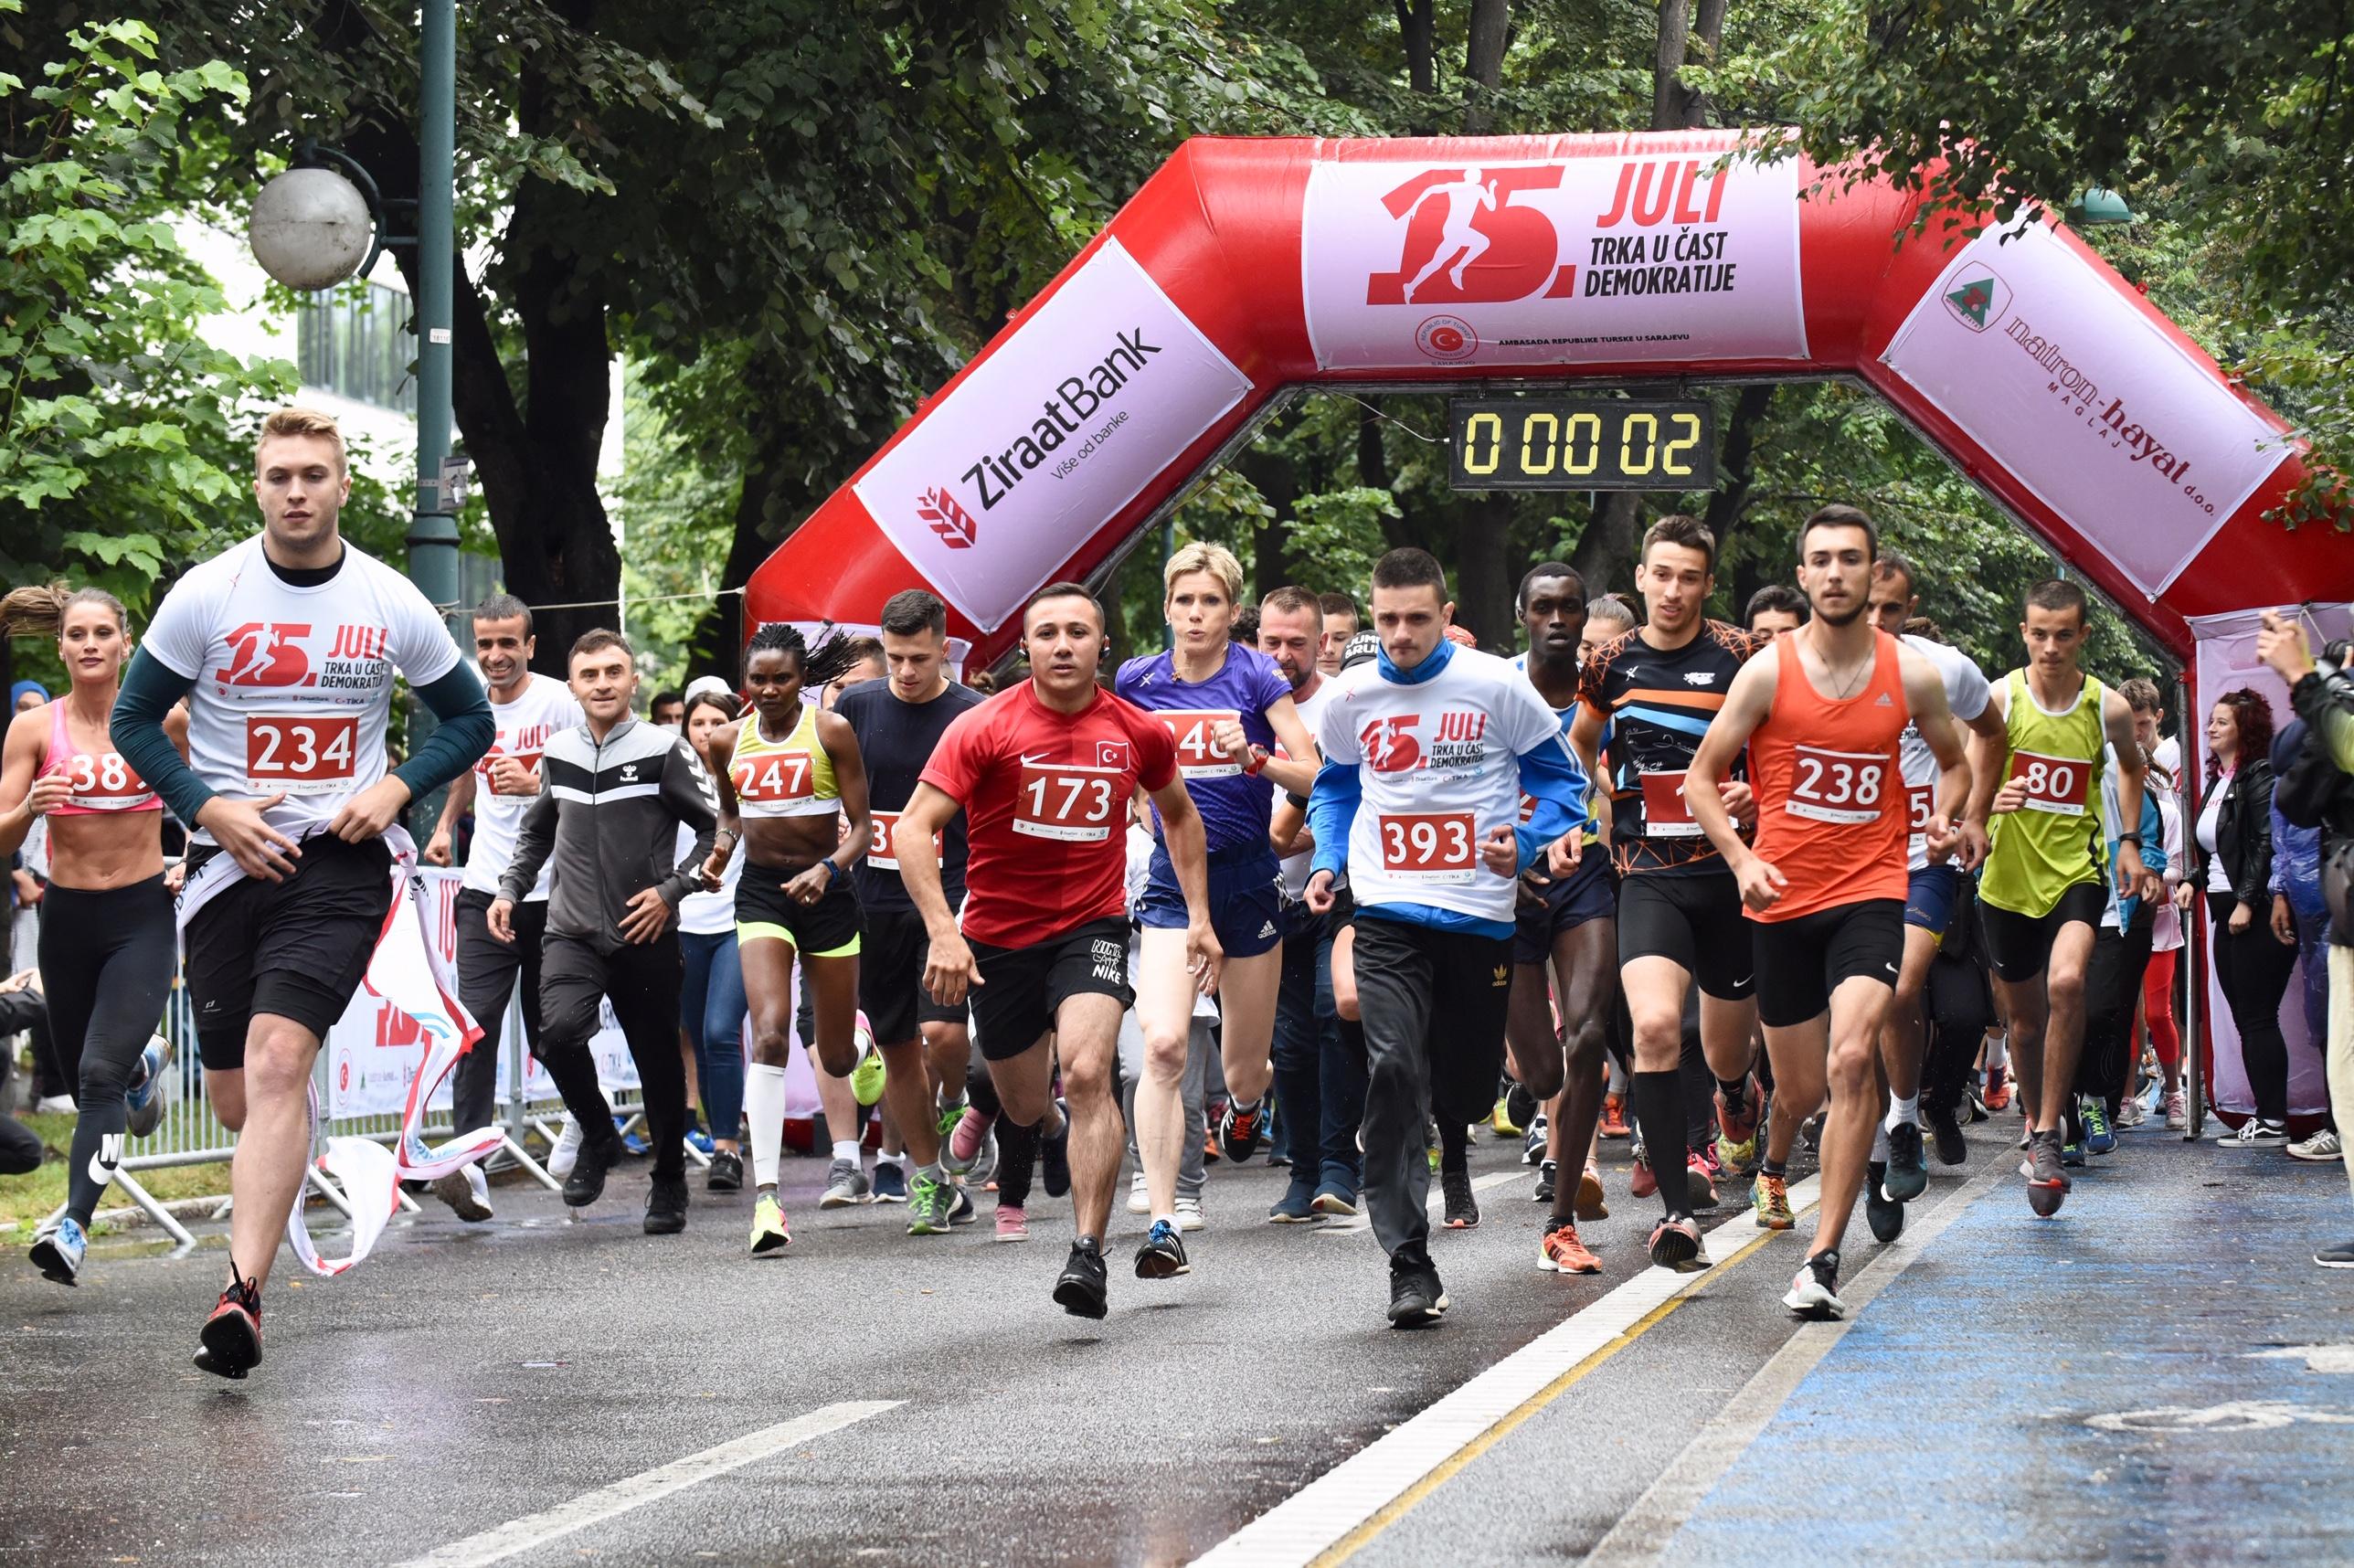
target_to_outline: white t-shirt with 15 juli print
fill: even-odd
[[[331,820],[348,799],[380,780],[387,770],[384,738],[397,672],[419,687],[446,676],[460,662],[459,650],[432,606],[408,578],[349,545],[335,575],[315,587],[289,585],[270,567],[258,535],[189,570],[167,594],[148,629],[143,646],[166,667],[193,683],[189,694],[191,768],[210,789],[233,798],[286,797],[265,814],[270,825],[293,838]],[[198,829],[195,842],[211,843],[211,835]]]
[[[493,764],[502,758],[514,758],[536,774],[545,745],[551,736],[585,722],[585,715],[565,683],[537,673],[527,673],[524,690],[510,703],[491,702],[496,736],[489,752],[475,764],[474,831],[461,886],[497,896],[500,878],[513,857],[521,823],[537,792],[500,793],[493,783]],[[551,867],[545,864],[526,902],[545,901],[549,894]]]

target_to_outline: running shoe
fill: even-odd
[[[1967,1157],[1967,1141],[1955,1110],[1949,1107],[1924,1107],[1924,1116],[1931,1134],[1937,1160],[1943,1165],[1953,1166],[1962,1164]]]
[[[617,1114],[613,1118],[613,1125],[623,1150],[631,1157],[643,1157],[651,1151],[651,1144],[643,1134],[630,1129],[631,1118]]]
[[[904,1203],[908,1201],[908,1180],[905,1168],[896,1162],[877,1160],[872,1178],[872,1201],[875,1202]]]
[[[160,1122],[164,1108],[164,1073],[173,1057],[173,1045],[164,1036],[155,1035],[149,1041],[139,1060],[140,1072],[127,1090],[125,1099],[128,1135],[138,1139],[151,1136]]]
[[[1846,1305],[1837,1294],[1840,1258],[1835,1249],[1810,1256],[1797,1273],[1789,1292],[1784,1297],[1784,1304],[1800,1319],[1814,1321],[1835,1321],[1845,1318]]]
[[[201,1347],[193,1362],[199,1370],[232,1380],[241,1380],[262,1360],[261,1308],[258,1281],[250,1277],[239,1278],[232,1259],[230,1285],[220,1293],[217,1305],[200,1330]]]
[[[2319,1266],[2334,1269],[2354,1269],[2354,1240],[2318,1249],[2314,1255],[2314,1261]]]
[[[1902,1234],[1906,1217],[1903,1202],[1892,1197],[1885,1189],[1890,1167],[1883,1161],[1868,1161],[1864,1195],[1867,1223],[1875,1239],[1883,1244],[1893,1242]]]
[[[1064,1268],[1054,1287],[1053,1299],[1071,1315],[1101,1320],[1108,1313],[1108,1269],[1097,1245],[1087,1238],[1074,1241]]]
[[[1713,1210],[1718,1202],[1714,1173],[1700,1153],[1688,1153],[1687,1165],[1688,1200],[1695,1210]]]
[[[1627,1119],[1625,1097],[1617,1094],[1606,1094],[1598,1126],[1599,1136],[1607,1139],[1623,1139],[1630,1136],[1631,1128]]]
[[[2146,1124],[2148,1115],[2148,1108],[2138,1097],[2127,1097],[2121,1103],[2114,1126],[2119,1129],[2140,1127]]]
[[[1020,1204],[1010,1205],[1001,1202],[996,1209],[994,1218],[994,1240],[999,1243],[1022,1243],[1030,1240],[1025,1211]]]
[[[1635,1158],[1630,1181],[1630,1193],[1634,1198],[1642,1199],[1657,1194],[1658,1190],[1657,1177],[1649,1162],[1647,1150],[1638,1140],[1635,1147]]]
[[[1550,1204],[1557,1189],[1557,1163],[1549,1160],[1541,1163],[1532,1196],[1532,1201]]]
[[[1146,1279],[1164,1279],[1190,1273],[1190,1266],[1177,1224],[1167,1219],[1155,1220],[1134,1255],[1134,1268],[1137,1277]]]
[[[1538,1165],[1544,1160],[1549,1139],[1549,1124],[1546,1117],[1540,1111],[1526,1124],[1522,1158],[1522,1164]]]
[[[87,1238],[81,1226],[69,1216],[62,1216],[37,1232],[29,1250],[29,1260],[46,1278],[67,1287],[76,1286],[86,1251]]]
[[[977,1224],[977,1208],[967,1187],[959,1185],[954,1187],[948,1217],[951,1226]]]
[[[869,1201],[870,1184],[859,1160],[851,1159],[835,1159],[830,1166],[828,1186],[819,1203],[821,1210],[850,1206]]]
[[[2336,1161],[2341,1158],[2343,1147],[2339,1135],[2334,1128],[2324,1126],[2305,1140],[2288,1144],[2284,1151],[2291,1158],[2305,1161]]]
[[[1219,1141],[1225,1158],[1238,1164],[1248,1161],[1266,1132],[1266,1109],[1264,1101],[1245,1111],[1230,1100],[1218,1126]]]
[[[1207,1124],[1204,1136],[1204,1159],[1205,1165],[1219,1163],[1223,1158],[1219,1143],[1220,1126],[1224,1118],[1224,1108],[1206,1115]]]
[[[938,1107],[938,1136],[944,1150],[968,1108],[965,1101],[960,1099],[956,1104]]]
[[[848,1076],[856,1102],[863,1107],[870,1107],[878,1103],[884,1094],[887,1072],[886,1065],[866,1025],[863,1012],[859,1017],[855,1036],[861,1047],[860,1058]]]
[[[684,1136],[684,1141],[703,1155],[709,1156],[715,1151],[716,1144],[712,1137],[699,1126],[689,1128]]]
[[[1900,1204],[1917,1199],[1926,1191],[1928,1174],[1922,1129],[1918,1122],[1902,1121],[1888,1129],[1889,1158],[1886,1163],[1885,1191],[1888,1198]]]
[[[1761,1122],[1762,1088],[1753,1075],[1745,1079],[1742,1102],[1738,1107],[1731,1107],[1721,1088],[1714,1096],[1719,1130],[1712,1150],[1723,1170],[1745,1172],[1756,1160],[1758,1132]]]
[[[1710,1266],[1699,1227],[1691,1215],[1679,1213],[1663,1218],[1651,1234],[1649,1243],[1649,1255],[1654,1265],[1682,1272],[1696,1272]]]
[[[623,1139],[609,1130],[601,1139],[583,1138],[570,1174],[566,1178],[562,1190],[562,1201],[569,1207],[578,1208],[591,1205],[601,1196],[611,1165],[619,1160],[624,1150]]]
[[[2031,1208],[2039,1218],[2050,1218],[2057,1213],[2072,1184],[2064,1170],[2059,1129],[2031,1133],[2028,1156],[2021,1165]]]
[[[2183,1091],[2177,1086],[2167,1091],[2163,1101],[2165,1125],[2168,1129],[2180,1130],[2187,1128],[2187,1103]]]
[[[1129,1192],[1125,1205],[1128,1213],[1140,1215],[1150,1213],[1150,1202],[1147,1180],[1144,1172],[1140,1170],[1132,1173]]]
[[[1580,1174],[1578,1190],[1575,1202],[1575,1212],[1579,1220],[1596,1221],[1607,1218],[1606,1194],[1597,1165],[1590,1158]]]
[[[1460,1230],[1474,1228],[1479,1224],[1479,1213],[1469,1174],[1467,1170],[1445,1170],[1441,1171],[1444,1208],[1444,1224],[1446,1228]]]
[[[1819,1112],[1803,1121],[1799,1130],[1800,1140],[1809,1152],[1819,1152],[1823,1117]]]
[[[1580,1241],[1575,1223],[1564,1221],[1554,1224],[1541,1239],[1540,1266],[1549,1272],[1570,1274],[1596,1274],[1601,1272],[1601,1266],[1596,1255]]]
[[[1270,1224],[1299,1224],[1311,1223],[1318,1217],[1315,1206],[1315,1192],[1312,1187],[1294,1181],[1269,1211],[1267,1217]]]
[[[1055,1103],[1063,1120],[1062,1130],[1052,1138],[1041,1137],[1038,1141],[1041,1183],[1048,1197],[1060,1199],[1069,1192],[1071,1181],[1068,1150],[1071,1122],[1067,1104],[1058,1097]]]
[[[1490,1128],[1503,1137],[1518,1137],[1522,1135],[1525,1125],[1515,1120],[1511,1113],[1509,1094],[1500,1096],[1495,1102],[1489,1121]]]
[[[1502,1102],[1509,1124],[1498,1126],[1496,1130],[1506,1136],[1514,1136],[1530,1126],[1534,1118],[1542,1113],[1542,1104],[1525,1086],[1515,1082],[1508,1088]]]
[[[907,1234],[911,1235],[947,1234],[950,1229],[949,1214],[954,1203],[955,1184],[936,1178],[927,1171],[918,1170],[914,1176],[907,1205]]]
[[[1425,1260],[1391,1259],[1391,1299],[1386,1317],[1394,1328],[1407,1330],[1430,1326],[1437,1322],[1450,1304],[1434,1266]]]
[[[487,1181],[479,1163],[470,1163],[459,1170],[438,1179],[432,1183],[432,1191],[462,1222],[480,1223],[493,1218],[493,1210],[489,1200]]]
[[[941,1161],[952,1173],[964,1174],[971,1169],[986,1141],[994,1118],[971,1106],[967,1106],[960,1112],[952,1128],[942,1143]]]
[[[560,1181],[567,1178],[575,1168],[582,1139],[579,1127],[576,1119],[567,1114],[563,1120],[558,1135],[552,1146],[546,1162],[547,1172]]]
[[[1989,1120],[1992,1114],[1984,1102],[1979,1089],[1973,1086],[1967,1090],[1967,1121],[1973,1125]]]
[[[706,1191],[713,1192],[730,1192],[741,1191],[743,1182],[743,1166],[740,1155],[735,1151],[720,1150],[713,1153],[706,1175]]]
[[[2082,1097],[2079,1102],[2079,1116],[2083,1125],[2084,1147],[2088,1154],[2098,1156],[2112,1153],[2115,1147],[2115,1135],[2107,1116],[2105,1102],[2094,1097]]]
[[[1794,1228],[1795,1217],[1788,1202],[1786,1176],[1768,1173],[1761,1170],[1753,1181],[1752,1192],[1753,1217],[1757,1227],[1770,1231],[1783,1231]]]
[[[2235,1130],[2225,1133],[2217,1140],[2224,1145],[2236,1148],[2267,1147],[2286,1144],[2289,1140],[2285,1124],[2250,1117]]]
[[[750,1254],[755,1258],[775,1255],[788,1246],[790,1241],[790,1232],[776,1194],[773,1191],[764,1191],[758,1194],[750,1231],[748,1245]]]
[[[652,1180],[642,1224],[645,1234],[674,1234],[684,1231],[689,1198],[684,1173],[674,1176],[654,1176]]]
[[[1174,1201],[1174,1209],[1181,1231],[1188,1234],[1201,1231],[1206,1228],[1206,1217],[1202,1197],[1198,1194],[1193,1195],[1180,1194]]]
[[[1341,1187],[1329,1184],[1319,1189],[1313,1202],[1313,1206],[1318,1213],[1335,1218],[1352,1218],[1357,1214],[1356,1193]]]
[[[1000,1161],[1000,1144],[992,1128],[983,1139],[980,1151],[970,1171],[962,1173],[960,1179],[965,1185],[983,1190],[992,1190]]]
[[[1997,1065],[1987,1069],[1983,1102],[1990,1112],[1999,1112],[2008,1107],[2013,1099],[2008,1067]]]

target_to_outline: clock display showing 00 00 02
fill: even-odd
[[[1714,482],[1713,408],[1704,400],[1623,400],[1595,398],[1454,398],[1448,403],[1451,440],[1450,483],[1455,490],[1636,490],[1670,492],[1712,490]]]

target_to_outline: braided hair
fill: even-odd
[[[789,622],[774,621],[761,624],[748,641],[746,653],[747,665],[753,655],[767,652],[781,652],[796,660],[801,671],[803,690],[820,691],[844,676],[867,652],[858,639],[841,632],[830,623],[821,630],[816,646],[812,648],[798,627]]]

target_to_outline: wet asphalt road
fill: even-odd
[[[1150,1285],[1114,1268],[1112,1317],[1094,1325],[1061,1314],[1046,1295],[1069,1238],[1067,1208],[1034,1194],[1031,1244],[995,1245],[986,1224],[947,1238],[907,1238],[901,1208],[814,1209],[822,1162],[787,1161],[790,1255],[757,1265],[741,1255],[748,1202],[701,1194],[684,1238],[642,1235],[642,1163],[631,1163],[582,1224],[537,1188],[499,1187],[497,1221],[467,1227],[430,1202],[349,1277],[317,1282],[282,1269],[268,1298],[268,1361],[239,1385],[196,1373],[186,1360],[224,1266],[217,1242],[182,1260],[133,1244],[100,1244],[80,1291],[48,1286],[15,1257],[0,1264],[0,1325],[11,1340],[0,1373],[0,1563],[402,1563],[622,1480],[846,1401],[896,1405],[504,1559],[510,1563],[1160,1563],[1187,1560],[1628,1277],[1639,1265],[1651,1207],[1626,1197],[1625,1144],[1610,1145],[1612,1218],[1587,1228],[1607,1272],[1575,1280],[1535,1268],[1538,1213],[1515,1139],[1473,1149],[1487,1223],[1435,1245],[1455,1307],[1438,1330],[1402,1335],[1384,1326],[1385,1272],[1369,1234],[1260,1224],[1283,1176],[1263,1165],[1212,1171],[1209,1231],[1193,1240],[1193,1277]],[[1775,1302],[1797,1264],[1804,1226],[1706,1281],[1705,1287],[1365,1546],[1361,1563],[1572,1561],[1592,1544],[1794,1331]],[[1999,1153],[2009,1118],[1977,1130],[1970,1168],[1936,1173],[1929,1202]],[[1143,1224],[1117,1213],[1117,1263]],[[1859,1221],[1849,1251],[1850,1274],[1872,1256]],[[2018,1206],[2011,1182],[1978,1201]]]

